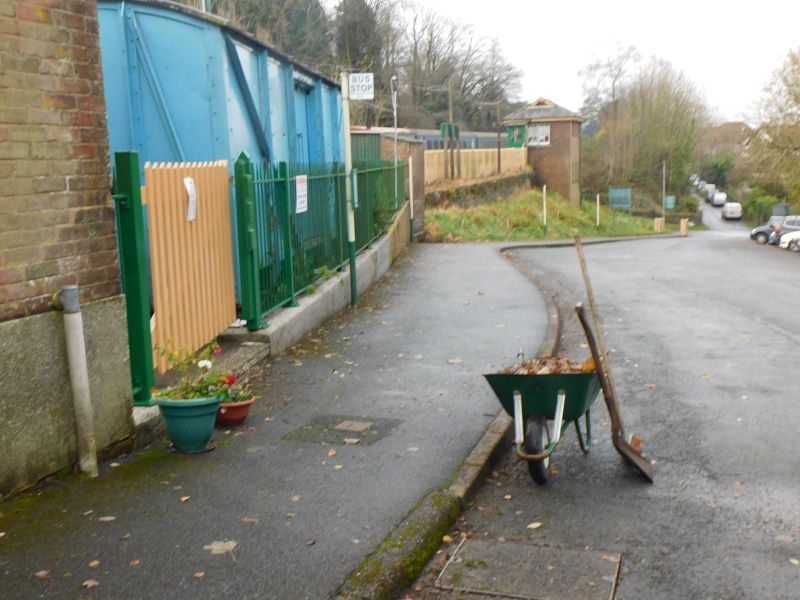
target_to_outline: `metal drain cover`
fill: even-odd
[[[298,442],[337,445],[346,445],[345,439],[358,439],[358,445],[370,445],[389,435],[402,421],[397,419],[344,415],[322,415],[316,417],[301,427],[290,432],[283,436],[283,440]]]
[[[501,542],[475,539],[467,540],[460,545],[437,579],[434,587],[449,591],[523,600],[613,600],[622,556],[618,553],[593,550],[580,550],[556,548],[524,542]]]

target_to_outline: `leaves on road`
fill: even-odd
[[[95,568],[99,567],[100,563],[100,561],[96,559],[89,562],[88,565],[91,568]]]
[[[360,439],[358,438],[344,438],[344,441],[345,445],[356,445],[360,443]]]
[[[48,570],[41,570],[34,573],[34,577],[41,580],[46,580],[50,579],[50,571]]]
[[[327,456],[330,457],[334,457],[337,455],[337,451],[334,449],[332,449],[328,451]]]
[[[94,579],[88,579],[84,581],[83,580],[82,586],[83,588],[90,589],[100,586],[100,582]]]
[[[447,363],[451,365],[460,365],[464,363],[463,359],[457,358],[452,358],[447,360]]]
[[[246,516],[241,518],[241,522],[245,523],[256,524],[260,523],[260,518],[256,517],[252,517]]]
[[[191,497],[191,496],[186,495],[188,496],[183,496],[179,499],[181,503],[185,503],[189,501]]]
[[[97,517],[99,518],[97,520],[101,522],[110,522],[115,520],[116,518],[115,516],[108,515],[106,516]]]
[[[233,540],[229,540],[225,541],[215,541],[210,544],[204,546],[204,549],[210,551],[213,555],[226,554],[230,554],[233,558],[233,550],[237,547],[238,543]]]
[[[540,522],[533,522],[527,525],[527,529],[534,530],[540,528],[543,524]]]
[[[199,572],[195,572],[193,576],[197,579],[201,579],[205,576],[205,572],[201,571],[197,571]]]
[[[444,535],[442,539],[443,543],[448,544],[452,543],[453,542],[453,538],[449,535]]]

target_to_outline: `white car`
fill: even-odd
[[[724,206],[727,202],[727,193],[718,191],[710,195],[710,199],[712,206],[717,207]],[[740,214],[738,218],[742,217]]]
[[[779,244],[780,248],[792,250],[796,251],[800,251],[800,231],[793,232],[787,233],[781,236]]]
[[[722,219],[741,219],[742,215],[742,205],[737,202],[725,202],[722,208],[721,215]],[[716,196],[714,204],[716,207]]]

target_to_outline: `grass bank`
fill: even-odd
[[[633,236],[654,234],[653,219],[629,216],[625,213],[600,206],[600,227],[596,226],[595,204],[589,204],[579,207],[570,204],[558,195],[548,194],[547,203],[547,235],[542,224],[542,196],[540,191],[530,190],[493,203],[466,208],[454,207],[425,210],[425,227],[428,240],[436,242],[519,241],[546,239],[567,239],[579,234],[583,237]],[[677,227],[668,225],[666,231],[675,231]]]

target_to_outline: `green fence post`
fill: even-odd
[[[125,293],[130,355],[130,367],[134,405],[145,406],[152,405],[150,390],[154,385],[153,352],[150,325],[150,304],[147,274],[147,261],[144,244],[145,234],[140,188],[138,152],[115,152],[115,192],[113,196],[119,248],[119,256],[123,293]]]
[[[236,206],[241,306],[241,317],[246,320],[248,330],[253,331],[265,328],[268,324],[261,321],[260,285],[259,272],[257,222],[255,199],[255,189],[252,163],[246,154],[242,152],[234,165]]]
[[[286,162],[279,162],[279,178],[281,181],[281,188],[280,209],[282,212],[284,253],[286,280],[286,284],[289,296],[291,300],[290,306],[296,307],[298,305],[295,299],[294,264],[292,237],[291,213],[290,180],[288,172],[288,166]]]

